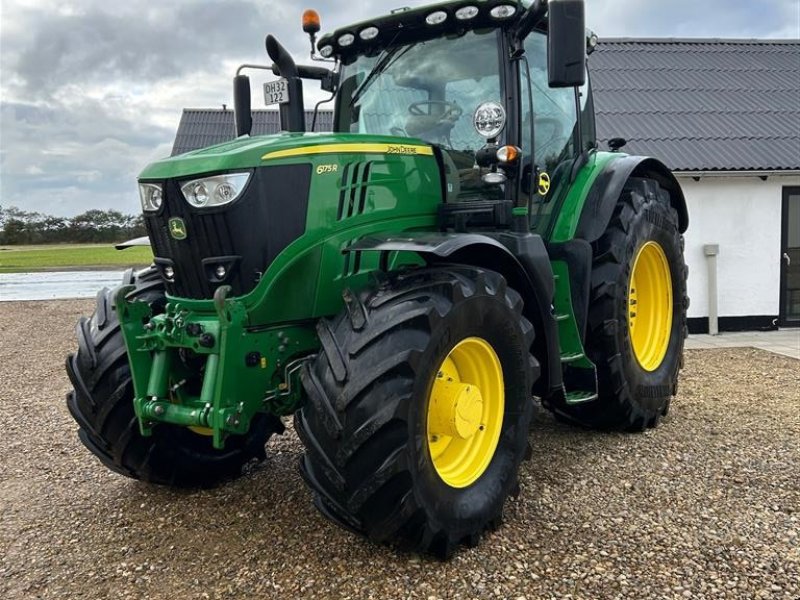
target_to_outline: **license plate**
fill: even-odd
[[[277,80],[264,83],[265,105],[283,104],[287,104],[290,100],[289,90],[287,81],[284,77]]]

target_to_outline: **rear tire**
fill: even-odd
[[[530,352],[534,334],[532,325],[522,316],[522,298],[497,273],[469,267],[453,266],[392,274],[388,283],[360,300],[348,298],[348,308],[333,321],[322,320],[318,327],[322,349],[313,365],[305,367],[301,376],[308,399],[295,418],[296,429],[307,450],[300,467],[321,512],[339,525],[373,539],[447,559],[459,544],[476,545],[484,531],[500,525],[505,498],[518,492],[517,470],[528,449],[527,435],[533,408],[531,390],[540,368]],[[481,348],[491,347],[488,361],[501,365],[500,388],[485,387],[481,407],[491,406],[491,390],[499,390],[502,424],[496,423],[497,441],[481,465],[450,463],[450,472],[443,467],[441,455],[435,458],[437,435],[432,435],[431,412],[434,384],[439,385],[446,362],[466,342]],[[488,408],[482,408],[480,435],[489,435],[492,426]],[[459,363],[460,381],[469,392],[470,377],[464,363]],[[449,477],[451,471],[459,471],[463,478]]]
[[[684,341],[687,334],[686,313],[689,303],[686,291],[687,268],[683,256],[683,238],[678,229],[678,215],[670,203],[669,194],[653,181],[633,178],[625,186],[606,231],[593,245],[593,266],[586,346],[588,356],[597,366],[599,398],[593,402],[563,407],[567,419],[588,427],[637,431],[657,426],[662,416],[667,414],[672,396],[677,393],[678,372],[682,365]],[[657,319],[649,337],[668,336],[653,340],[639,334],[635,345],[629,320],[637,311],[636,297],[631,295],[631,277],[638,258],[651,254],[661,259],[668,272],[664,277],[663,288],[671,290],[672,308],[661,321],[669,326],[657,327]],[[649,308],[638,298],[640,314]]]
[[[119,322],[113,306],[114,290],[103,289],[98,293],[96,309],[91,318],[82,318],[77,325],[78,351],[67,358],[66,369],[74,388],[67,396],[67,408],[79,425],[78,436],[82,443],[109,469],[125,476],[151,483],[187,488],[210,487],[240,475],[245,464],[252,460],[265,458],[264,446],[271,433],[283,431],[279,418],[262,415],[255,418],[247,435],[228,438],[224,450],[213,449],[210,437],[197,434],[185,428],[162,424],[156,426],[151,437],[143,437],[140,432],[133,404],[134,393],[127,353]],[[159,273],[153,267],[139,272],[127,271],[122,284],[137,286],[129,297],[148,302],[155,313],[162,312],[165,300],[164,287]]]

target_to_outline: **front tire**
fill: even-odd
[[[376,540],[448,558],[460,542],[475,546],[485,530],[499,525],[506,496],[518,490],[517,470],[528,448],[527,435],[533,408],[531,390],[540,368],[530,353],[534,328],[522,315],[522,301],[498,273],[467,267],[454,266],[393,274],[387,284],[360,300],[349,298],[348,308],[332,322],[323,319],[318,326],[322,349],[316,361],[301,373],[307,400],[294,422],[307,450],[301,464],[304,477],[314,493],[316,507],[334,522]]]
[[[133,403],[134,391],[126,348],[113,302],[115,290],[102,289],[98,294],[96,308],[91,318],[82,318],[77,325],[78,351],[67,358],[66,369],[74,388],[67,396],[68,410],[79,425],[78,436],[82,443],[107,467],[117,473],[146,482],[185,488],[211,487],[240,475],[244,465],[252,460],[265,458],[265,444],[271,433],[283,431],[279,418],[260,415],[253,419],[248,435],[229,438],[223,450],[213,449],[210,437],[193,432],[186,428],[162,424],[155,428],[152,437],[143,437],[140,433]],[[124,276],[123,285],[136,285],[129,298],[148,302],[155,313],[163,310],[165,299],[163,283],[157,269],[149,268],[137,273],[130,271]]]

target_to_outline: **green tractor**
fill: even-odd
[[[306,451],[299,465],[319,510],[334,523],[378,541],[447,558],[460,544],[473,545],[500,523],[506,498],[519,492],[519,465],[530,453],[529,428],[538,403],[565,421],[588,428],[638,431],[657,426],[676,392],[686,330],[686,273],[682,235],[689,221],[680,184],[661,161],[619,152],[624,140],[612,139],[610,152],[597,149],[592,96],[585,64],[597,38],[585,30],[582,0],[460,0],[389,13],[318,38],[319,18],[308,10],[303,23],[319,66],[300,66],[271,35],[265,42],[277,79],[264,84],[266,102],[279,104],[283,134],[251,137],[250,81],[240,70],[234,80],[236,140],[152,163],[139,176],[140,197],[155,259],[150,269],[128,273],[120,287],[99,292],[95,313],[78,324],[78,351],[66,361],[73,389],[66,400],[83,442],[109,469],[144,482],[189,488],[212,486],[240,475],[249,462],[265,458],[265,444],[291,414]],[[302,79],[318,81],[336,103],[333,133],[305,133]]]

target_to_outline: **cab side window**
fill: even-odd
[[[547,62],[547,40],[545,34],[535,31],[524,41],[529,71],[521,74],[521,87],[523,91],[522,118],[522,138],[523,150],[528,154],[531,149],[531,124],[534,131],[534,145],[533,149],[536,163],[539,168],[552,172],[562,161],[573,157],[576,153],[574,145],[574,135],[577,122],[574,88],[552,88],[548,87]],[[531,114],[528,93],[528,76],[532,92],[533,114]],[[520,67],[525,71],[525,62]]]

